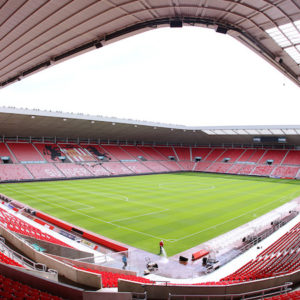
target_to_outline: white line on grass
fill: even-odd
[[[169,211],[169,209],[165,209],[160,211],[148,213],[135,216],[121,219],[113,220],[109,221],[112,222],[118,222],[126,220],[130,220],[136,218],[142,217],[150,215],[157,214],[167,211]]]
[[[70,209],[56,203],[42,199],[39,198],[31,195],[24,192],[22,192],[9,188],[9,189],[22,194],[26,195],[31,198],[36,199],[42,202],[63,208],[65,210],[71,211],[85,216],[89,218],[97,220],[104,223],[109,224],[118,228],[120,228],[137,233],[150,237],[157,239],[164,239],[165,241],[169,241],[169,240],[162,237],[155,236],[147,233],[136,230],[123,226],[118,225],[108,221],[88,215],[77,210]]]

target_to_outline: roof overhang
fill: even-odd
[[[129,120],[99,116],[95,116],[79,114],[13,108],[7,107],[0,107],[0,134],[3,138],[10,137],[14,138],[18,137],[29,138],[51,138],[55,137],[64,139],[103,141],[141,142],[150,143],[201,145],[208,144],[253,144],[253,137],[285,137],[287,141],[284,144],[300,145],[300,125],[295,125],[265,126],[261,125],[253,126],[212,126],[197,127],[157,123],[152,122]]]
[[[294,0],[269,1],[265,0],[246,0],[242,1],[230,0],[159,0],[129,0],[117,1],[113,0],[101,1],[96,0],[82,1],[72,1],[68,0],[56,1],[40,1],[21,0],[17,1],[0,1],[0,87],[5,86],[72,57],[132,35],[163,26],[179,27],[183,25],[198,26],[213,28],[218,32],[229,34],[247,46],[272,64],[298,85],[300,85],[300,70],[297,58],[300,53],[300,47],[297,39],[292,50],[279,45],[269,33],[269,30],[285,24],[293,24],[300,19],[300,5],[298,1]],[[279,28],[285,37],[290,37]]]

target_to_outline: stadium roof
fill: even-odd
[[[268,140],[268,137],[286,137],[286,144],[300,146],[300,125],[290,126],[286,125],[276,126],[239,126],[195,127],[157,123],[142,121],[128,120],[98,116],[94,116],[79,114],[12,108],[10,107],[0,107],[0,135],[4,138],[10,137],[12,138],[21,137],[26,138],[30,137],[35,138],[61,138],[65,140],[82,141],[92,140],[97,141],[111,141],[156,143],[167,144],[165,143],[176,144],[202,145],[213,144],[253,144],[253,137],[266,137],[269,144],[281,144],[276,141]]]
[[[63,61],[71,57],[105,45],[131,35],[162,26],[180,27],[186,25],[214,28],[217,32],[229,34],[263,57],[300,86],[300,4],[298,0],[175,0],[110,0],[102,1],[96,0],[74,1],[68,0],[52,1],[42,0],[38,1],[28,0],[9,1],[5,0],[0,0],[0,87],[5,86],[52,65]]]

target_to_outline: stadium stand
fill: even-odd
[[[164,166],[158,162],[156,161],[144,161],[143,164],[148,168],[154,172],[168,172],[169,170]]]
[[[12,152],[10,152],[5,143],[0,143],[0,157],[9,157],[12,162],[16,162],[16,160]],[[1,163],[2,163],[2,159],[0,162]]]
[[[27,143],[15,143],[9,142],[11,143],[7,143],[7,145],[19,162],[43,162],[45,161],[38,151],[34,148],[33,144]]]
[[[225,173],[234,165],[229,163],[214,162],[216,163],[212,163],[206,170],[206,172],[210,172]]]
[[[14,260],[5,255],[4,253],[0,252],[0,262],[10,265],[19,267],[23,267],[24,266],[20,264]]]
[[[231,163],[234,163],[243,153],[246,150],[242,149],[228,149],[215,161],[219,162],[223,162],[225,159],[229,159],[230,164]]]
[[[266,298],[263,299],[268,300],[299,300],[300,298],[300,290],[296,290],[298,291],[295,291],[287,293],[280,295],[275,296]]]
[[[206,169],[213,163],[209,162],[204,162],[200,161],[202,162],[197,162],[195,166],[194,171],[206,171]]]
[[[300,254],[299,249],[300,241],[300,237],[299,233],[300,229],[300,223],[298,223],[290,230],[275,242],[262,252],[254,259],[250,261],[233,273],[220,280],[223,281],[235,281],[233,280],[246,281],[253,280],[271,277],[286,274],[300,269]]]
[[[98,163],[94,162],[96,163],[88,163],[84,164],[84,166],[89,172],[95,176],[108,176],[112,174],[102,166],[103,165]]]
[[[282,164],[287,165],[300,165],[300,151],[292,150],[290,150],[287,154],[282,163]]]
[[[212,149],[212,150],[208,155],[205,160],[208,161],[212,161],[212,162],[217,160],[225,150],[224,148],[214,148],[216,149]]]
[[[46,233],[44,233],[39,229],[22,220],[14,215],[10,213],[2,208],[0,208],[0,221],[3,225],[6,228],[10,230],[19,234],[32,237],[36,239],[56,244],[67,247],[71,247],[69,245],[65,243]]]
[[[160,163],[164,166],[170,171],[182,171],[182,169],[176,161],[160,161]]]
[[[155,150],[161,154],[164,158],[164,160],[168,160],[170,156],[171,157],[174,157],[177,161],[178,159],[178,158],[172,147],[160,146],[161,147],[157,146],[158,147],[153,147],[154,149]]]
[[[92,172],[91,174],[86,168],[85,169],[82,165],[73,163],[55,163],[55,165],[65,176],[69,178],[78,177],[85,177],[92,176]]]
[[[267,176],[271,175],[272,171],[274,168],[274,166],[266,165],[258,165],[258,167],[257,165],[253,171],[252,171],[251,175]]]
[[[286,155],[287,154],[287,150],[268,150],[263,156],[260,161],[261,164],[263,164],[267,162],[267,160],[273,160],[273,164],[281,164],[281,163]]]
[[[33,179],[32,175],[31,175],[25,167],[24,165],[18,164],[0,164],[0,179],[1,181],[16,180],[16,181],[29,179]]]
[[[27,168],[34,177],[36,179],[59,178],[63,178],[65,177],[62,173],[62,172],[57,169],[54,164],[49,163],[45,163],[47,164],[26,164],[26,166]]]
[[[129,153],[125,151],[120,147],[116,145],[115,146],[109,145],[101,145],[105,152],[109,153],[112,158],[112,160],[116,160],[120,161],[125,160],[134,160],[135,158],[129,154]]]
[[[124,165],[134,173],[138,174],[141,173],[151,173],[151,170],[145,166],[145,165],[140,162],[123,162]]]
[[[157,151],[155,151],[152,147],[148,146],[138,146],[137,148],[139,149],[144,153],[150,157],[150,160],[158,160],[156,161],[164,160],[167,158],[161,154]]]
[[[89,154],[87,149],[82,149],[79,145],[71,144],[58,144],[64,156],[66,156],[70,162],[76,162],[91,161],[95,161],[95,158],[91,155]]]
[[[289,166],[276,166],[271,175],[276,177],[289,178],[294,178],[296,177],[298,172],[300,168],[299,167]]]
[[[189,171],[193,171],[194,168],[196,163],[195,162],[187,161],[181,161],[177,163],[181,166],[183,170]]]
[[[108,161],[112,159],[110,155],[102,148],[98,145],[93,145],[95,144],[90,145],[86,144],[81,144],[81,146],[82,148],[87,150],[89,154],[93,156],[95,160],[100,160],[99,156],[105,158],[103,159]],[[116,160],[114,157],[113,160]]]
[[[74,266],[75,268],[79,269],[93,273],[101,274],[103,287],[108,288],[118,287],[118,279],[124,279],[136,282],[143,283],[154,283],[151,280],[133,275],[129,275],[118,273],[108,272],[104,271],[100,271],[82,267]]]
[[[60,158],[62,155],[60,148],[55,144],[50,144],[44,143],[46,144],[40,143],[35,143],[34,145],[43,156],[48,162],[60,162],[59,156]]]
[[[238,174],[246,175],[250,175],[256,166],[256,165],[249,164],[245,164],[239,171]]]
[[[240,170],[244,167],[244,164],[240,164],[238,163],[236,164],[232,164],[232,168],[231,166],[227,171],[228,174],[238,174]]]
[[[132,174],[134,173],[123,164],[120,162],[105,162],[107,163],[103,163],[102,166],[113,175]]]
[[[237,160],[237,162],[247,162],[252,156],[255,152],[257,150],[253,149],[246,149],[242,154]]]
[[[54,296],[46,292],[30,287],[30,286],[11,279],[2,275],[0,275],[0,298],[5,299],[22,299],[43,300],[61,300],[63,299],[57,296]]]
[[[201,157],[201,161],[207,160],[206,159],[206,158],[208,155],[212,150],[212,148],[197,148],[193,147],[191,148],[192,154],[192,160],[194,161],[196,157]]]
[[[249,157],[248,161],[251,162],[255,163],[259,163],[262,157],[266,151],[267,150],[258,149],[251,155],[253,156]]]
[[[191,151],[189,147],[174,147],[174,150],[177,155],[178,159],[181,161],[191,161]]]
[[[147,160],[152,160],[151,156],[142,151],[141,149],[135,146],[123,146],[123,145],[119,147],[129,154],[134,158],[138,160],[140,160],[139,156],[140,157],[142,157]]]

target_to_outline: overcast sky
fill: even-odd
[[[195,126],[234,125],[300,125],[300,88],[293,83],[274,68],[247,48],[229,36],[217,33],[213,30],[193,27],[176,28],[164,28],[154,30],[128,38],[61,63],[0,90],[0,105],[62,111],[115,117]]]

